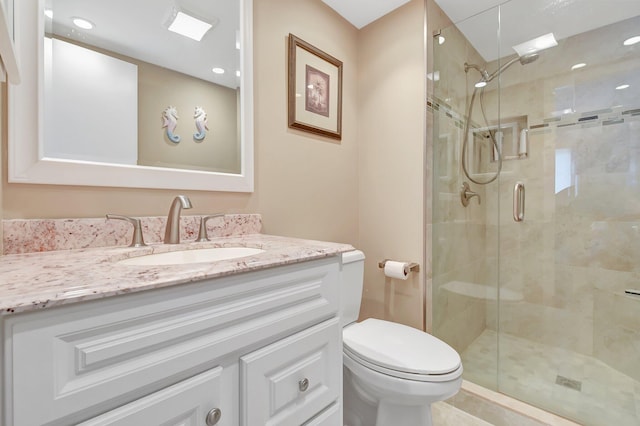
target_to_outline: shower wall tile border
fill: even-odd
[[[454,120],[454,124],[457,128],[462,129],[464,128],[465,119],[465,115],[460,113],[455,110],[449,105],[444,101],[434,96],[433,97],[429,96],[427,99],[427,111],[432,113],[437,112],[444,112],[447,117]]]
[[[529,127],[531,134],[539,134],[548,133],[551,129],[568,127],[578,125],[582,128],[585,128],[623,124],[627,122],[640,121],[640,108],[630,107],[615,107],[579,113],[567,114],[560,116],[549,117],[542,120],[542,123],[531,124]],[[427,110],[430,112],[444,112],[447,118],[453,119],[455,126],[461,129],[464,128],[465,115],[456,111],[444,101],[434,96],[427,97]],[[478,127],[477,123],[472,123],[473,127]]]
[[[584,112],[580,113],[566,114],[559,117],[552,117],[543,119],[543,123],[534,124],[530,126],[531,134],[535,134],[546,133],[545,130],[560,128],[564,128],[579,125],[580,128],[588,128],[621,124],[628,122],[640,121],[640,113],[640,109],[629,109],[629,107],[617,107]]]
[[[3,235],[3,255],[26,253],[129,245],[132,238],[132,226],[124,221],[101,218],[81,218],[77,219],[18,219],[2,221]],[[211,219],[207,223],[208,237],[217,238],[260,233],[262,229],[262,219],[260,214],[228,214],[223,217]],[[140,217],[145,243],[158,243],[163,241],[166,217]],[[182,216],[180,236],[185,241],[193,240],[197,237],[201,216]]]

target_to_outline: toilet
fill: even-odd
[[[457,393],[461,385],[463,368],[459,354],[446,343],[427,333],[401,324],[375,319],[368,319],[356,323],[359,313],[363,287],[365,255],[360,251],[351,251],[342,254],[341,313],[341,324],[343,328],[343,350],[344,426],[431,426],[431,403],[449,398]]]

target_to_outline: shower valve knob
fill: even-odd
[[[474,191],[471,190],[469,185],[468,182],[464,182],[461,188],[460,193],[461,202],[464,207],[466,207],[469,205],[470,201],[473,197],[477,197],[478,199],[478,204],[481,204],[481,198],[479,194]]]

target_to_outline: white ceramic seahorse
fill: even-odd
[[[201,141],[205,138],[206,134],[206,130],[208,130],[207,123],[207,117],[206,113],[202,107],[196,106],[194,114],[195,123],[197,131],[193,136],[196,141]]]
[[[177,109],[172,106],[168,106],[163,112],[163,128],[166,128],[166,132],[167,136],[172,142],[177,143],[181,140],[180,136],[174,133],[177,126],[177,122],[178,118]]]

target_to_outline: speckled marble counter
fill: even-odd
[[[201,243],[189,242],[177,245],[155,244],[140,248],[118,247],[95,248],[7,255],[0,257],[0,312],[5,315],[158,288],[289,264],[331,256],[354,249],[351,245],[288,238],[259,234],[248,234],[213,239],[209,242]],[[137,256],[179,250],[218,247],[239,247],[262,248],[265,252],[251,256],[208,263],[198,263],[183,265],[149,266],[137,266],[118,264],[119,260]]]
[[[2,221],[4,254],[13,254],[62,250],[128,245],[131,241],[132,229],[131,224],[118,220],[109,220],[103,218],[47,219],[18,219]],[[249,234],[260,234],[262,227],[262,220],[260,214],[226,214],[221,217],[214,218],[207,223],[208,234],[210,238]],[[166,223],[166,216],[158,217],[140,217],[144,238],[147,243],[162,242]],[[180,232],[182,240],[195,240],[199,227],[201,216],[190,216],[182,214],[180,225]]]

